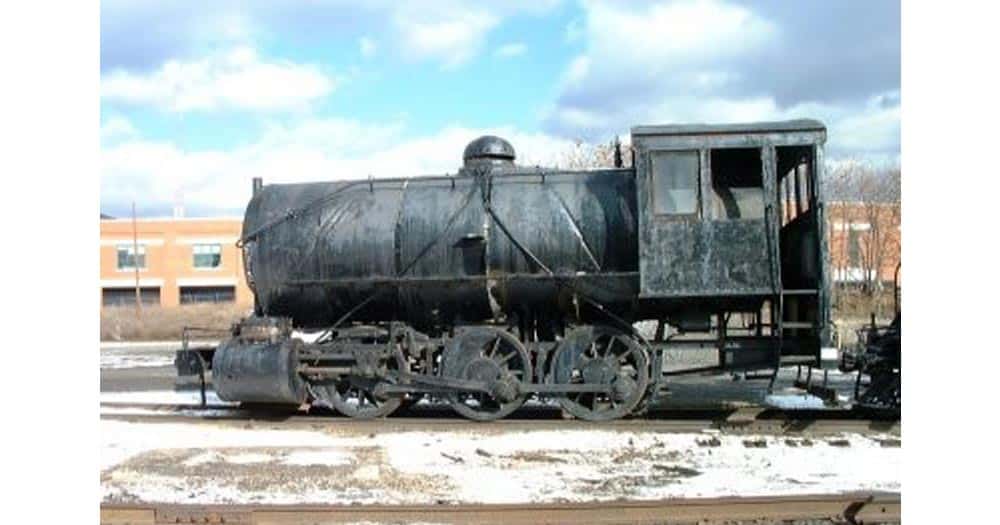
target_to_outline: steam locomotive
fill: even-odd
[[[640,126],[631,129],[631,167],[624,167],[619,148],[614,169],[572,170],[517,166],[514,148],[502,138],[484,135],[466,146],[458,173],[440,176],[266,185],[255,179],[240,241],[247,278],[255,297],[254,315],[233,327],[232,336],[211,351],[178,354],[181,374],[209,371],[220,399],[247,403],[314,404],[328,406],[352,418],[382,417],[423,396],[435,396],[469,419],[492,420],[509,415],[533,396],[557,401],[567,413],[584,420],[610,420],[639,412],[664,386],[664,348],[708,346],[717,350],[719,371],[767,371],[772,381],[780,366],[819,366],[831,361],[827,258],[821,182],[826,127],[815,119],[752,124]],[[638,321],[655,321],[657,333],[645,336],[634,327]],[[313,332],[308,342],[296,334]]]

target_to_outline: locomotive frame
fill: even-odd
[[[816,120],[734,125],[639,126],[632,129],[633,168],[572,171],[514,166],[514,148],[498,137],[481,137],[466,147],[464,167],[454,176],[356,181],[323,185],[255,185],[240,243],[255,301],[255,314],[233,327],[232,337],[215,348],[182,350],[176,360],[180,376],[211,374],[221,399],[245,403],[325,404],[352,418],[383,417],[425,395],[438,396],[470,420],[493,420],[509,415],[533,395],[556,400],[568,414],[587,420],[607,420],[638,413],[660,392],[669,375],[711,371],[762,371],[772,385],[780,366],[836,364],[828,346],[830,335],[827,258],[821,183],[826,128]],[[717,349],[718,365],[663,373],[666,348],[707,348]],[[633,325],[643,319],[657,322],[656,336],[647,339]],[[294,329],[320,330],[318,338],[306,343]]]

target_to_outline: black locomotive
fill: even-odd
[[[533,395],[556,400],[568,413],[585,420],[607,420],[634,413],[658,392],[664,378],[663,350],[667,345],[710,346],[718,350],[717,370],[770,370],[789,364],[820,365],[830,336],[827,259],[821,186],[825,127],[815,120],[755,124],[645,126],[632,128],[632,167],[578,171],[516,166],[514,148],[500,137],[480,137],[466,147],[463,165],[455,175],[295,184],[263,185],[256,179],[240,239],[248,281],[255,293],[255,311],[214,352],[191,357],[186,370],[210,366],[219,397],[231,401],[328,405],[351,417],[383,417],[404,403],[428,394],[447,401],[459,414],[486,421],[509,415]],[[656,336],[644,337],[633,326],[644,319],[658,322]],[[295,330],[321,332],[311,343],[294,336]]]

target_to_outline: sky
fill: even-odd
[[[720,123],[817,117],[828,125],[827,158],[898,163],[900,150],[900,6],[898,2],[853,0],[821,2],[699,0],[621,1],[602,0],[426,1],[266,0],[194,2],[186,1],[105,0],[101,2],[101,212],[126,217],[134,201],[140,216],[168,216],[175,205],[183,205],[187,216],[240,216],[249,198],[253,176],[270,183],[455,173],[465,144],[484,133],[503,136],[514,145],[519,163],[553,165],[578,143],[606,142],[637,125],[704,122]]]

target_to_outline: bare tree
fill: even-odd
[[[557,167],[564,169],[581,169],[614,168],[616,161],[616,149],[618,150],[623,168],[632,166],[632,157],[629,145],[621,144],[616,138],[608,143],[590,144],[577,139],[570,150],[562,153],[557,161]]]
[[[861,202],[864,221],[870,225],[867,235],[861,237],[862,267],[865,272],[865,287],[871,293],[883,283],[891,278],[887,267],[890,262],[898,261],[900,252],[900,220],[901,216],[900,187],[900,171],[895,169],[878,172],[870,172],[860,181],[864,196]]]
[[[839,293],[849,284],[856,285],[860,292],[871,298],[883,289],[884,283],[892,280],[896,264],[900,261],[901,245],[900,239],[901,209],[901,172],[899,167],[879,168],[858,160],[849,160],[830,165],[827,170],[826,186],[828,199],[827,216],[832,267],[840,282],[836,288]],[[880,314],[881,306],[879,301],[869,301],[872,310]]]

